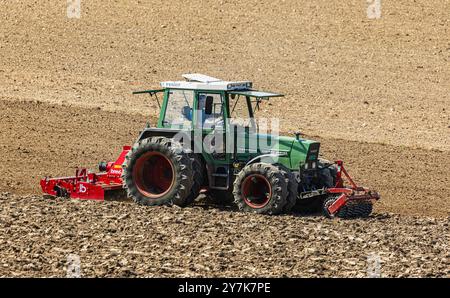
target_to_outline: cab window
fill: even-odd
[[[248,127],[252,127],[253,122],[252,121],[249,114],[249,110],[245,96],[235,95],[233,94],[229,96],[230,122],[231,125]]]
[[[192,122],[192,111],[194,94],[192,90],[168,90],[168,96],[167,105],[164,119],[163,126],[176,127],[176,128],[185,127],[190,127]]]
[[[220,128],[224,126],[223,109],[223,100],[221,94],[215,93],[199,93],[198,98],[198,109],[197,124],[197,128],[210,129]]]

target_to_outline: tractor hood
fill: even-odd
[[[307,162],[313,162],[317,160],[319,152],[320,143],[315,141],[294,137],[270,135],[266,134],[252,134],[249,141],[257,141],[258,147],[260,153],[276,153],[279,157],[279,162],[289,168],[295,170],[297,170]]]

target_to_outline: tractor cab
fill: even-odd
[[[167,81],[161,83],[162,89],[139,91],[133,93],[136,94],[148,93],[157,97],[158,102],[160,109],[160,115],[157,127],[162,128],[206,129],[223,128],[227,127],[226,122],[232,119],[231,125],[240,121],[247,124],[244,126],[256,128],[254,117],[255,110],[258,109],[262,100],[266,100],[272,97],[279,97],[283,94],[253,90],[251,81],[223,81],[219,79],[200,74],[184,74],[185,81]],[[163,94],[163,103],[161,104],[158,97],[159,92]]]

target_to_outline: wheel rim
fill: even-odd
[[[268,204],[272,196],[272,189],[270,184],[266,177],[262,175],[258,174],[254,174],[245,178],[242,184],[242,192],[245,203],[249,206],[257,209],[262,208]]]
[[[154,199],[162,197],[169,192],[173,185],[175,174],[174,168],[172,162],[164,155],[162,153],[153,151],[154,152],[148,152],[139,157],[133,170],[133,175],[137,189],[145,196]]]

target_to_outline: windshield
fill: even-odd
[[[231,125],[241,126],[248,127],[254,127],[254,122],[248,108],[247,103],[246,97],[239,95],[231,94],[229,97],[230,119],[229,120]]]

